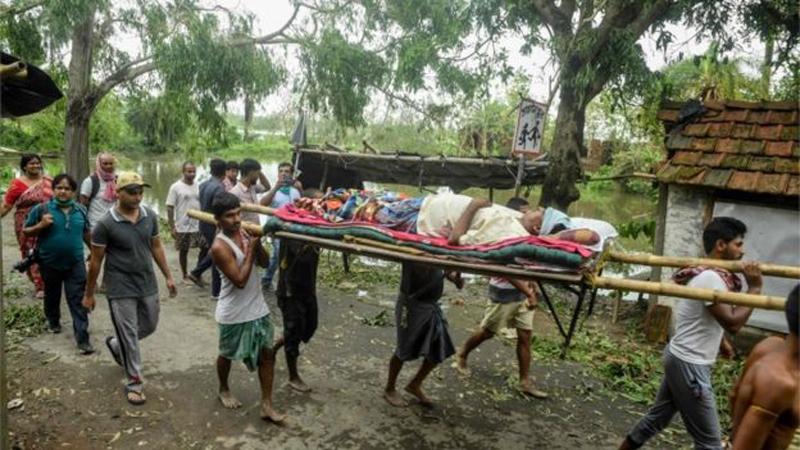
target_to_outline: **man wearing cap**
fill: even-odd
[[[176,287],[168,266],[164,250],[158,235],[158,224],[156,212],[141,204],[143,188],[148,186],[137,172],[121,172],[117,179],[117,202],[97,223],[92,230],[90,269],[83,304],[90,312],[95,306],[95,285],[101,265],[105,259],[104,269],[107,286],[106,294],[115,334],[106,338],[105,343],[117,363],[124,368],[127,377],[126,396],[129,403],[136,405],[145,403],[139,341],[155,331],[159,315],[158,287],[151,259],[155,260],[165,278],[170,297],[176,296]]]

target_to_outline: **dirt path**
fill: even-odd
[[[123,397],[123,375],[103,345],[103,337],[112,333],[106,301],[101,300],[91,318],[92,342],[99,351],[90,357],[76,354],[66,307],[62,309],[62,335],[45,334],[11,343],[8,357],[11,398],[23,399],[23,407],[10,411],[12,442],[22,448],[111,448],[202,449],[407,448],[499,449],[520,448],[574,449],[613,448],[644,408],[600,393],[600,383],[577,364],[562,362],[544,366],[534,363],[533,373],[552,397],[544,402],[519,398],[506,384],[516,372],[513,348],[495,340],[485,343],[471,359],[473,377],[464,381],[448,363],[434,372],[427,385],[428,393],[439,402],[433,413],[414,406],[400,409],[389,406],[380,397],[394,343],[394,326],[367,326],[362,319],[393,307],[394,287],[367,288],[367,296],[326,286],[320,289],[321,326],[310,345],[304,348],[300,364],[304,379],[315,389],[308,395],[294,393],[285,384],[287,371],[281,354],[276,372],[276,407],[290,416],[286,426],[269,425],[259,419],[257,407],[259,392],[256,376],[237,364],[232,372],[232,390],[246,406],[236,411],[224,410],[216,399],[216,377],[213,364],[216,355],[217,333],[213,315],[214,304],[207,293],[193,286],[180,286],[177,299],[162,299],[161,321],[155,334],[142,342],[148,401],[142,408],[129,405]],[[444,303],[454,339],[459,345],[481,318],[483,301],[474,287],[465,294],[448,289]],[[4,222],[4,260],[7,268],[17,257],[8,220]],[[539,313],[537,328],[550,329],[552,320]],[[413,362],[401,375],[400,383],[407,381],[419,363]],[[177,257],[170,244],[169,263],[177,269]],[[451,300],[464,297],[475,299],[462,306]],[[35,300],[27,296],[11,302],[33,304]],[[657,448],[675,447],[659,439]],[[277,313],[273,297],[268,297],[269,306]]]

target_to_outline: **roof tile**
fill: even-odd
[[[761,173],[758,178],[755,188],[756,192],[771,194],[783,194],[789,182],[789,174],[767,174]]]
[[[725,157],[720,166],[723,168],[746,169],[748,166],[752,156],[747,155],[733,154],[729,154],[725,156]]]
[[[729,108],[734,108],[738,109],[742,108],[747,109],[759,109],[763,106],[758,102],[754,102],[734,100],[727,100],[723,103]]]
[[[767,122],[767,117],[768,111],[750,111],[747,118],[746,122],[756,124],[763,124]]]
[[[750,111],[746,109],[740,109],[738,110],[727,110],[723,112],[722,116],[726,121],[739,122],[747,122]]]
[[[711,186],[719,188],[724,188],[727,184],[732,174],[733,170],[713,169],[709,169],[704,178],[703,183],[704,185]]]
[[[684,136],[679,133],[671,133],[667,141],[666,145],[668,149],[672,150],[687,149],[691,148],[692,138]]]
[[[663,182],[667,182],[668,183],[674,181],[678,172],[681,167],[673,165],[668,163],[661,168],[657,173],[657,179]]]
[[[689,124],[684,128],[683,133],[686,136],[692,136],[701,137],[706,136],[708,132],[709,124]]]
[[[772,141],[766,143],[765,154],[772,156],[782,156],[787,157],[792,156],[793,147],[796,145],[794,141]]]
[[[708,132],[708,136],[715,137],[728,137],[730,134],[733,127],[733,123],[727,122],[729,123],[714,123],[709,125]]]
[[[784,192],[785,195],[794,196],[800,196],[800,176],[791,176]]]
[[[724,153],[738,153],[741,145],[741,141],[734,139],[719,139],[717,142],[716,151]]]
[[[669,110],[663,109],[657,112],[657,117],[659,120],[671,122],[677,122],[679,117],[680,111],[678,110]]]
[[[715,100],[708,100],[703,103],[703,106],[707,109],[720,111],[725,109],[725,104],[722,102]]]
[[[690,145],[691,149],[700,151],[709,152],[713,152],[716,145],[716,139],[693,138]]]
[[[753,171],[772,172],[775,164],[775,158],[767,157],[753,157],[750,162],[748,166],[748,170]]]
[[[797,100],[790,100],[788,101],[783,101],[763,102],[764,108],[768,109],[781,110],[798,110],[799,106]]]
[[[675,176],[675,181],[683,183],[692,183],[693,178],[694,179],[704,171],[704,169],[700,167],[685,166],[681,166],[677,172]]]
[[[781,139],[786,140],[800,140],[800,127],[796,126],[784,126],[781,135]]]
[[[762,154],[764,150],[764,142],[755,140],[741,140],[741,145],[740,152],[748,154]]]
[[[785,173],[800,174],[800,160],[796,159],[788,158],[773,158],[774,166],[774,172],[781,173]]]
[[[782,125],[777,125],[775,126],[762,126],[755,129],[754,137],[758,139],[773,140],[777,140],[781,138]]]
[[[700,159],[697,164],[712,167],[716,167],[720,166],[720,165],[727,154],[721,153],[704,153]]]
[[[692,166],[697,164],[702,154],[701,152],[683,151],[678,151],[672,158],[672,163],[680,165],[688,165]]]
[[[734,171],[727,185],[729,189],[749,191],[753,190],[757,182],[759,173],[757,172]]]
[[[782,111],[772,110],[768,112],[767,123],[776,124],[793,125],[797,123],[797,111]]]
[[[697,168],[696,167],[692,169],[699,169],[699,171],[693,175],[690,175],[688,171],[684,174],[682,171],[683,178],[682,179],[683,183],[697,185],[704,185],[703,181],[707,173],[713,169]]]
[[[738,124],[734,124],[732,131],[731,129],[730,137],[737,138],[749,138],[751,135],[753,129],[753,125],[749,124],[742,124],[736,123]]]

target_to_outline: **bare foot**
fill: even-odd
[[[457,351],[455,360],[452,365],[452,367],[456,368],[460,375],[467,377],[470,376],[471,372],[467,364],[467,359],[460,350]]]
[[[289,380],[288,385],[293,389],[299,392],[304,393],[309,392],[313,389],[306,384],[303,380],[299,378]]]
[[[549,397],[547,393],[541,390],[536,388],[534,384],[531,381],[527,380],[519,383],[518,388],[521,394],[532,397],[538,399],[545,399]]]
[[[276,424],[280,424],[284,422],[286,418],[286,414],[281,414],[274,410],[272,407],[262,403],[261,410],[261,418],[268,421],[272,422]]]
[[[397,407],[404,407],[408,406],[408,402],[400,396],[400,395],[395,389],[390,391],[384,391],[383,398],[391,405]]]
[[[273,352],[277,352],[284,345],[285,341],[284,337],[282,336],[277,338],[273,344]]]
[[[419,386],[415,387],[411,385],[405,387],[406,391],[416,397],[420,405],[427,408],[433,408],[434,404],[424,393]]]
[[[242,405],[231,393],[229,390],[224,391],[219,391],[218,397],[221,402],[225,408],[231,409],[235,409],[241,407]]]

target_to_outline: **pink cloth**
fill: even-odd
[[[103,180],[106,184],[105,190],[102,194],[102,198],[108,201],[116,201],[117,197],[116,188],[116,174],[113,172],[107,172],[103,171],[100,160],[105,156],[114,157],[107,153],[99,153],[96,158],[96,173],[99,179]]]
[[[381,228],[370,222],[356,221],[351,221],[340,223],[332,223],[309,211],[297,208],[291,204],[287,204],[275,211],[275,216],[282,220],[289,222],[319,227],[336,228],[356,226],[369,228],[380,232],[398,240],[426,244],[453,250],[467,250],[488,251],[519,244],[529,244],[541,247],[560,250],[578,254],[583,257],[591,256],[593,252],[587,248],[577,243],[551,238],[535,236],[515,237],[484,244],[456,246],[448,244],[446,238],[439,238]]]

